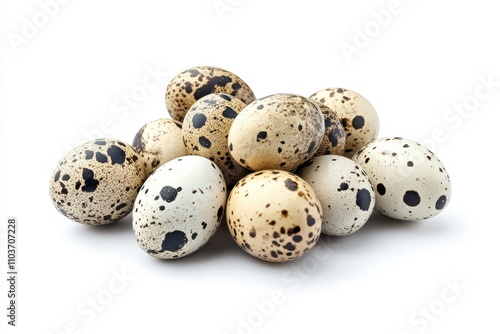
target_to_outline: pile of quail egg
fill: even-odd
[[[413,221],[430,218],[444,210],[450,200],[451,188],[448,172],[437,156],[415,141],[399,137],[377,138],[379,131],[379,117],[370,102],[358,93],[344,88],[330,88],[319,90],[308,98],[299,95],[280,93],[257,99],[248,84],[231,72],[216,67],[194,67],[174,77],[167,87],[165,99],[167,110],[171,117],[154,120],[141,127],[130,145],[123,141],[107,138],[89,141],[66,154],[54,170],[50,183],[50,198],[59,212],[74,221],[90,225],[102,225],[118,221],[131,212],[133,229],[138,245],[149,255],[163,259],[181,258],[198,250],[215,234],[224,218],[235,242],[247,253],[266,261],[283,262],[298,258],[315,246],[321,233],[337,236],[349,235],[359,230],[367,221],[374,210],[394,219]]]

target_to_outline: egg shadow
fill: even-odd
[[[205,265],[210,262],[220,261],[237,265],[279,273],[291,269],[295,266],[303,266],[315,256],[316,248],[327,247],[331,250],[333,255],[328,260],[333,266],[336,262],[335,258],[343,253],[356,252],[369,252],[381,242],[390,238],[399,238],[407,234],[415,234],[423,238],[428,234],[446,233],[448,229],[444,224],[434,221],[403,221],[387,217],[375,210],[365,225],[353,234],[345,236],[332,236],[321,234],[319,241],[311,250],[299,258],[294,260],[280,263],[265,261],[250,255],[235,242],[229,230],[224,216],[218,229],[205,245],[191,254],[174,260],[169,260],[154,258],[140,250],[136,242],[132,226],[132,213],[118,221],[110,224],[95,226],[81,225],[71,229],[70,236],[75,242],[96,245],[106,251],[111,249],[113,253],[127,252],[132,248],[137,248],[137,256],[147,257],[156,266],[167,268],[178,267],[178,268]]]
[[[218,229],[205,245],[196,251],[183,257],[175,259],[164,259],[154,258],[153,260],[159,263],[159,265],[164,265],[169,268],[172,266],[181,266],[205,265],[211,261],[223,261],[232,265],[262,268],[279,271],[287,267],[288,264],[294,261],[280,263],[265,261],[249,254],[238,245],[233,238],[224,218]]]
[[[195,252],[184,258],[188,261],[195,262],[201,261],[205,262],[210,259],[217,258],[228,255],[233,254],[237,251],[241,251],[239,246],[236,244],[229,231],[227,225],[223,219],[218,229],[205,245],[201,248]]]
[[[337,245],[336,250],[339,254],[351,252],[369,252],[382,243],[397,239],[425,239],[435,235],[445,235],[450,232],[450,228],[449,224],[442,224],[440,218],[435,218],[431,220],[403,221],[385,216],[378,211],[374,211],[369,219],[364,226],[354,233],[344,236],[334,237],[322,235],[322,238],[336,238]]]
[[[153,258],[161,265],[190,266],[192,265],[205,264],[209,261],[233,260],[238,262],[243,266],[254,266],[262,268],[266,268],[273,271],[278,271],[288,270],[294,266],[301,265],[303,261],[308,261],[307,257],[314,256],[315,248],[320,247],[326,247],[331,248],[333,252],[341,252],[356,248],[361,250],[373,247],[372,243],[379,243],[380,239],[387,238],[387,235],[396,234],[400,231],[417,228],[421,222],[412,222],[396,220],[385,216],[375,211],[368,222],[359,230],[351,235],[343,236],[330,236],[322,233],[318,242],[310,251],[299,258],[291,261],[281,262],[275,262],[265,261],[250,255],[235,242],[230,232],[224,218],[219,228],[206,244],[196,251],[184,257],[172,260]]]
[[[119,220],[109,224],[99,225],[92,225],[80,224],[83,228],[77,232],[81,235],[89,234],[89,236],[106,235],[104,236],[114,235],[121,236],[121,235],[133,233],[132,226],[132,215],[128,214],[127,216]]]
[[[351,235],[363,233],[374,233],[374,231],[392,231],[411,228],[418,225],[421,221],[405,221],[399,220],[385,216],[378,211],[374,211],[366,223],[356,232]]]
[[[132,217],[129,213],[129,215],[119,220],[109,224],[103,225],[89,225],[76,223],[76,226],[67,227],[66,233],[66,237],[71,243],[80,244],[82,249],[91,249],[97,252],[104,252],[110,254],[118,255],[128,251],[132,247],[137,247],[132,227]]]
[[[367,223],[357,232],[353,235],[360,233],[370,233],[406,231],[406,230],[417,231],[428,233],[440,233],[440,232],[448,229],[445,224],[438,223],[443,220],[443,216],[420,220],[410,221],[399,220],[384,215],[378,211],[374,211]]]

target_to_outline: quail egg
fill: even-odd
[[[196,156],[184,156],[167,162],[160,167],[149,177],[141,188],[135,201],[132,214],[135,237],[140,248],[153,257],[164,259],[173,259],[186,256],[201,248],[218,229],[223,216],[226,200],[226,185],[220,169],[212,162],[204,157]]]
[[[92,225],[100,225],[112,223],[126,216],[131,211],[138,190],[146,179],[143,160],[130,145],[114,139],[97,139],[82,144],[66,154],[56,167],[50,181],[50,195],[53,203],[59,212],[77,222]]]
[[[188,155],[182,139],[182,123],[171,119],[161,118],[147,123],[138,131],[134,138],[132,145],[138,154],[142,157],[146,164],[145,169],[148,176],[157,168],[163,164],[178,157]]]
[[[322,209],[321,204],[313,190],[305,181],[294,174],[281,170],[263,170],[247,175],[235,185],[228,198],[227,206],[226,219],[230,233],[238,245],[248,253],[260,259],[272,262],[283,262],[299,258],[314,246],[318,240],[321,232]]]
[[[351,158],[356,152],[359,149],[377,137],[379,132],[379,119],[376,110],[368,100],[358,93],[344,88],[327,88],[314,93],[310,98],[325,104],[333,110],[340,119],[346,134],[346,139],[344,156]]]
[[[342,156],[334,155],[325,155],[315,157],[308,161],[305,167],[298,172],[298,175],[304,179],[313,189],[321,202],[324,211],[322,225],[322,232],[329,235],[342,236],[354,233],[360,229],[367,221],[373,212],[375,204],[375,194],[367,175],[361,167],[350,159]]]
[[[172,118],[182,122],[187,112],[194,102],[207,95],[213,93],[225,93],[236,97],[246,104],[255,100],[255,96],[253,92],[250,88],[241,78],[227,70],[215,67],[205,66],[200,66],[191,68],[175,76],[167,86],[165,97],[165,101],[167,109]]]
[[[237,98],[227,94],[219,93],[215,93],[203,97],[194,103],[186,115],[182,128],[183,138],[188,154],[195,155],[199,155],[207,158],[214,162],[221,170],[225,178],[227,186],[231,187],[244,176],[250,172],[235,162],[229,151],[228,144],[228,133],[231,125],[245,105]]]
[[[346,136],[345,131],[338,116],[334,113],[332,109],[320,102],[315,101],[319,108],[322,112],[324,117],[325,129],[325,133],[322,141],[315,155],[315,156],[324,155],[343,155],[345,150]]]
[[[269,169],[279,169],[292,171],[309,159],[316,153],[324,137],[325,129],[323,114],[317,105],[308,99],[294,94],[276,94],[255,101],[245,107],[234,121],[229,131],[228,141],[231,154],[236,161],[244,167],[254,171]]]
[[[449,202],[451,194],[451,185],[449,175],[445,167],[435,154],[415,141],[399,137],[389,137],[376,140],[368,144],[356,153],[353,158],[366,172],[376,192],[375,208],[386,216],[401,220],[414,221],[432,217],[443,211]]]

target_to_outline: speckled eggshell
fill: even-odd
[[[358,230],[364,225],[371,215],[374,209],[375,203],[375,193],[366,173],[360,166],[350,159],[342,156],[334,155],[325,155],[315,157],[308,161],[306,166],[298,172],[298,175],[304,179],[312,188],[321,202],[323,210],[322,232],[329,235],[342,236],[352,234]]]
[[[164,259],[173,259],[183,257],[194,252],[203,246],[218,229],[223,216],[226,200],[226,185],[221,171],[214,163],[207,159],[199,156],[185,156],[170,161],[161,166],[149,177],[141,188],[137,196],[132,214],[133,220],[133,228],[137,242],[141,249],[153,257]]]
[[[325,126],[325,133],[321,143],[315,155],[316,156],[333,154],[334,155],[342,155],[344,154],[346,139],[346,134],[340,120],[333,110],[324,104],[318,101],[314,101],[319,107],[323,114]]]
[[[376,191],[376,209],[386,216],[401,220],[412,221],[430,218],[440,213],[448,205],[451,194],[451,187],[450,180],[447,170],[437,156],[417,142],[399,137],[388,137],[373,141],[357,152],[353,158],[367,173],[370,180]]]
[[[321,204],[311,187],[303,180],[296,175],[282,170],[266,170],[249,174],[237,183],[231,192],[227,204],[226,220],[231,234],[238,245],[248,253],[260,259],[272,262],[283,262],[299,258],[314,246],[318,240],[321,232],[321,219],[322,211]]]
[[[75,148],[64,156],[54,170],[50,183],[50,196],[53,203],[60,213],[77,222],[92,225],[100,225],[112,223],[126,216],[131,211],[138,190],[146,179],[143,160],[130,145],[114,139],[96,139],[83,144]]]
[[[202,156],[211,160],[220,168],[225,178],[227,186],[231,187],[244,176],[250,172],[235,162],[229,151],[228,144],[228,135],[231,125],[240,112],[246,105],[237,98],[227,94],[219,93],[215,93],[203,97],[194,103],[186,115],[182,129],[183,138],[188,154]]]
[[[351,158],[359,149],[371,141],[377,138],[380,125],[378,115],[375,109],[369,101],[358,93],[344,88],[327,88],[314,93],[310,98],[325,104],[333,110],[340,119],[346,134],[346,140],[344,156]]]
[[[254,171],[269,169],[279,169],[292,171],[309,159],[316,153],[324,137],[325,129],[323,114],[317,105],[305,97],[293,94],[276,94],[254,101],[243,109],[233,123],[230,129],[228,139],[230,151],[235,160],[243,166]]]
[[[212,93],[225,93],[236,97],[246,104],[248,104],[255,100],[255,95],[248,85],[238,76],[226,70],[220,68],[207,66],[200,66],[191,68],[175,76],[166,88],[165,101],[167,109],[172,118],[182,122],[190,107],[198,100],[203,97]]]
[[[182,139],[182,123],[172,119],[162,118],[147,123],[138,131],[134,138],[132,145],[138,154],[142,157],[146,164],[145,169],[148,176],[161,165],[176,158],[187,155],[187,152]]]

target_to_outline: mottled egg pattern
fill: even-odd
[[[246,105],[235,97],[221,93],[215,93],[203,97],[194,103],[186,115],[182,129],[183,138],[188,154],[199,155],[209,159],[215,163],[221,170],[225,178],[228,187],[231,187],[250,171],[235,162],[229,151],[228,144],[228,135],[231,125],[240,112]]]
[[[118,140],[110,139],[97,139],[78,146],[64,156],[54,170],[50,183],[50,196],[55,207],[65,216],[79,223],[94,225],[109,224],[126,216],[132,209],[136,195],[146,178],[144,168],[144,163],[131,146]]]
[[[226,220],[232,237],[241,248],[250,254],[263,260],[274,262],[283,262],[295,259],[301,256],[313,247],[318,240],[321,232],[321,219],[322,211],[321,204],[310,186],[303,180],[296,175],[282,170],[267,170],[251,173],[238,182],[230,193],[227,204]]]
[[[183,257],[194,252],[203,246],[218,229],[223,216],[226,200],[226,185],[221,171],[214,163],[207,159],[199,156],[184,156],[168,162],[160,167],[149,177],[141,188],[135,201],[132,215],[133,219],[133,228],[137,242],[141,249],[153,257],[164,259],[173,259]]]
[[[279,169],[292,171],[315,154],[321,144],[325,131],[323,115],[316,104],[301,96],[292,94],[276,94],[254,101],[243,109],[233,123],[230,129],[228,139],[230,152],[237,162],[243,166],[254,171],[269,169]]]
[[[198,100],[203,97],[212,93],[225,93],[236,97],[246,104],[248,104],[255,100],[255,95],[248,85],[238,76],[226,70],[217,67],[201,66],[189,69],[179,74],[173,78],[167,87],[166,91],[165,100],[167,109],[172,118],[182,122],[190,107]]]
[[[430,218],[440,213],[449,203],[451,192],[451,187],[449,175],[442,162],[431,151],[414,141],[398,137],[377,139],[358,151],[353,158],[367,173],[376,191],[376,209],[385,215],[396,219],[412,221]]]
[[[136,151],[143,159],[145,163],[145,169],[148,176],[161,165],[176,158],[187,155],[186,149],[182,140],[182,123],[171,119],[161,118],[147,123],[138,131],[134,138],[132,145]]]
[[[325,155],[312,158],[298,174],[301,177],[310,185],[321,202],[324,211],[323,213],[322,232],[329,235],[342,236],[351,234],[357,231],[364,225],[371,215],[374,209],[375,203],[375,193],[366,173],[360,166],[350,159],[342,156],[332,155]]]
[[[346,134],[346,140],[344,156],[351,158],[359,149],[377,137],[379,132],[379,120],[377,112],[368,100],[356,92],[342,88],[328,88],[314,93],[311,97],[312,99],[323,103],[332,109],[340,119]]]
[[[346,139],[346,134],[342,124],[340,120],[333,110],[321,102],[315,101],[319,108],[323,114],[325,126],[325,133],[322,141],[315,155],[315,156],[332,154],[335,155],[342,155],[344,154]]]

